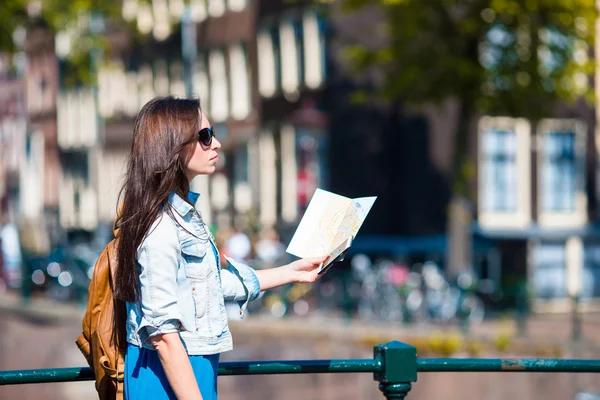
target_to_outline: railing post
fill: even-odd
[[[417,382],[417,364],[416,347],[396,341],[393,341],[388,343],[380,345],[374,347],[374,358],[380,360],[382,367],[382,371],[374,374],[374,379],[379,382],[379,388],[387,399],[405,399],[412,387],[411,382]]]
[[[527,288],[527,284],[520,282],[517,290],[516,297],[516,316],[517,330],[520,337],[527,337],[527,315],[529,311],[529,297]]]
[[[574,294],[576,295],[571,296],[571,316],[572,322],[571,339],[575,342],[579,342],[581,339],[581,329],[582,331],[581,322],[581,316],[579,308],[580,304],[580,298],[579,294]]]

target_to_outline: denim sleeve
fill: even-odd
[[[237,301],[240,306],[240,314],[243,316],[247,307],[248,302],[257,298],[260,293],[260,284],[257,276],[254,270],[250,267],[242,263],[236,261],[228,257],[225,257],[230,265],[225,269],[221,269],[221,278],[223,293],[225,300],[232,300]]]
[[[177,272],[179,263],[180,251],[176,229],[170,217],[163,214],[153,224],[137,252],[137,260],[139,264],[140,302],[142,317],[138,332],[143,340],[156,335],[181,331],[189,329],[183,325],[181,313],[178,304],[177,287]]]

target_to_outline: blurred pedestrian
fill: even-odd
[[[247,261],[251,254],[252,250],[252,246],[249,237],[245,233],[240,230],[238,230],[226,240],[226,254],[232,258],[238,261]]]
[[[263,267],[271,267],[282,261],[286,254],[285,251],[285,246],[280,240],[278,232],[273,228],[269,228],[261,232],[260,238],[255,245],[255,249],[257,264]]]
[[[118,299],[126,302],[127,313],[126,330],[127,349],[125,359],[125,399],[217,399],[217,368],[220,352],[232,350],[232,341],[224,308],[224,299],[239,301],[242,314],[249,301],[257,297],[260,291],[295,282],[314,282],[318,277],[316,270],[325,257],[299,260],[278,268],[256,271],[242,263],[229,259],[229,267],[221,269],[219,254],[212,235],[195,206],[199,194],[190,191],[190,181],[199,174],[211,174],[215,171],[221,145],[205,115],[201,112],[199,100],[167,98],[153,99],[143,107],[135,120],[133,141],[122,191],[123,207],[117,223],[119,229],[118,260],[115,291]]]
[[[3,279],[7,287],[12,288],[17,288],[21,286],[22,272],[22,261],[21,244],[19,238],[19,234],[17,225],[10,222],[5,222],[0,228],[0,250],[1,250],[3,266],[1,279]]]

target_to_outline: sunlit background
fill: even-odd
[[[263,269],[291,261],[285,250],[317,187],[349,197],[379,196],[346,257],[316,285],[292,285],[262,296],[251,306],[248,321],[234,327],[244,339],[230,358],[341,357],[353,353],[354,344],[341,345],[343,355],[317,340],[270,353],[251,339],[267,329],[283,342],[302,326],[342,326],[356,330],[381,327],[353,336],[365,349],[393,331],[416,344],[422,354],[488,355],[493,354],[574,355],[564,342],[597,343],[600,324],[600,188],[598,112],[594,82],[600,77],[594,56],[599,22],[594,0],[321,0],[3,0],[0,6],[0,298],[7,328],[15,338],[22,334],[10,311],[23,312],[31,303],[44,312],[72,306],[78,316],[87,299],[87,287],[98,255],[111,237],[135,115],[154,96],[198,97],[223,146],[216,173],[194,179],[192,189],[202,194],[197,206],[215,235],[221,252]],[[518,382],[530,389],[522,398],[599,399],[600,387],[587,379],[569,383],[562,393],[536,379]],[[274,380],[259,391],[254,377],[241,383],[257,398],[287,397]],[[20,356],[0,357],[0,369],[35,368],[47,361],[33,357],[24,365]],[[331,381],[314,381],[315,391],[299,391],[298,398],[332,398]],[[373,398],[377,388],[366,380],[344,398]],[[413,398],[448,397],[444,384],[439,392],[416,389]],[[45,367],[82,365],[84,360],[76,355]],[[486,379],[486,386],[498,399],[513,395]],[[222,389],[235,397],[237,382]],[[536,351],[524,338],[544,347]],[[315,346],[328,351],[302,352]],[[240,315],[231,304],[231,319]],[[469,398],[464,390],[455,398]]]

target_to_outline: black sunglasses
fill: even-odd
[[[215,137],[214,131],[214,127],[211,126],[210,128],[205,128],[201,129],[198,133],[198,139],[204,146],[209,147],[211,146],[214,135]]]

